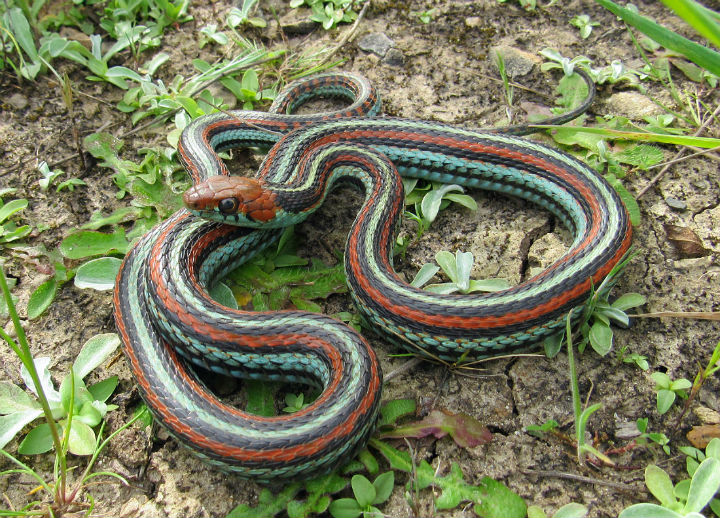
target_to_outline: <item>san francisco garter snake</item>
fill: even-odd
[[[275,241],[282,227],[302,221],[321,204],[329,190],[341,180],[355,183],[365,191],[365,199],[350,232],[345,251],[347,281],[357,308],[381,335],[411,350],[450,360],[488,357],[527,349],[558,330],[570,310],[584,303],[593,284],[597,285],[626,252],[632,238],[627,213],[615,191],[596,172],[562,152],[506,133],[532,132],[525,127],[508,128],[505,133],[482,132],[431,122],[380,117],[377,93],[364,78],[353,74],[326,74],[292,83],[276,100],[268,113],[248,111],[219,112],[196,119],[184,130],[177,152],[195,184],[185,195],[186,207],[143,237],[126,257],[118,277],[114,297],[116,322],[138,387],[156,418],[177,438],[207,460],[257,480],[299,478],[329,471],[351,457],[373,432],[383,379],[375,354],[363,337],[339,321],[323,315],[298,311],[250,312],[226,308],[210,299],[206,288]],[[544,272],[503,292],[480,295],[438,295],[408,286],[392,269],[392,253],[396,226],[403,210],[403,187],[398,174],[502,193],[522,198],[550,211],[572,232],[573,242],[565,254]],[[273,417],[254,416],[220,401],[199,381],[186,363],[231,376],[307,383],[323,389],[317,400],[297,413]],[[270,148],[255,178],[231,177],[217,152],[236,147]],[[339,111],[309,115],[288,114],[317,95],[350,98],[353,105]]]

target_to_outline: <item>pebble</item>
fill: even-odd
[[[464,22],[467,27],[474,28],[479,27],[482,23],[482,18],[477,16],[472,16],[474,17],[470,17],[466,18]]]
[[[387,52],[383,60],[384,63],[391,66],[402,66],[404,63],[404,56],[401,50],[394,48],[390,48]]]
[[[370,33],[365,35],[359,39],[357,44],[360,49],[377,55],[384,58],[388,52],[395,44],[393,40],[383,33],[379,32],[377,33]]]
[[[615,415],[615,437],[618,439],[628,440],[639,436],[640,432],[635,422],[629,421],[627,422],[621,421],[617,415]]]
[[[125,503],[121,508],[119,514],[122,518],[136,516],[140,508],[140,503],[134,498]]]
[[[488,57],[496,67],[496,53],[499,53],[503,58],[508,76],[512,78],[520,77],[526,75],[531,72],[534,65],[541,62],[540,58],[534,55],[519,49],[505,45],[492,47],[488,55]]]
[[[313,21],[308,19],[299,17],[296,9],[291,9],[289,13],[284,16],[280,19],[280,24],[284,33],[292,35],[302,35],[309,34],[321,26]]]
[[[687,204],[685,201],[681,200],[672,197],[668,197],[664,199],[666,203],[670,208],[678,210],[686,210],[687,208]]]
[[[636,92],[619,92],[614,94],[606,101],[606,105],[609,111],[629,118],[635,120],[641,120],[647,116],[655,116],[664,113],[662,109],[644,95]]]
[[[7,98],[6,102],[17,110],[21,110],[27,107],[29,103],[28,99],[23,95],[19,93],[14,93],[8,98]]]

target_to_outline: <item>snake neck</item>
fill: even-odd
[[[354,223],[352,233],[363,227],[363,235],[377,246],[368,246],[384,258],[381,262],[387,262],[390,252],[388,245],[392,240],[391,236],[400,218],[404,201],[404,193],[401,179],[393,163],[382,154],[365,146],[354,143],[335,142],[311,147],[305,152],[296,169],[290,182],[284,177],[281,183],[271,182],[266,176],[267,187],[271,192],[279,209],[278,213],[287,223],[295,223],[306,218],[321,206],[329,193],[339,185],[350,184],[364,191],[365,197]]]

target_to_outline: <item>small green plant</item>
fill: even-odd
[[[471,196],[465,194],[462,186],[455,184],[443,184],[435,182],[423,182],[413,178],[403,178],[403,184],[406,195],[405,200],[406,207],[411,207],[411,210],[406,210],[403,216],[419,224],[416,233],[416,239],[422,236],[436,218],[440,210],[447,208],[452,202],[457,203],[471,210],[477,210],[477,204]],[[397,241],[401,248],[406,248],[409,244],[409,240],[405,242]]]
[[[629,325],[629,317],[626,311],[644,304],[647,300],[643,295],[635,293],[624,294],[611,303],[609,301],[609,296],[619,274],[634,255],[629,253],[626,258],[616,265],[606,277],[598,288],[592,290],[588,301],[584,307],[578,324],[581,338],[577,345],[579,352],[583,352],[589,343],[593,350],[601,356],[607,355],[613,347],[613,331],[610,325],[612,321],[625,326]],[[546,355],[553,358],[559,351],[564,339],[564,334],[560,333],[546,339],[544,343]]]
[[[680,378],[676,380],[672,380],[668,374],[661,372],[653,372],[650,377],[655,381],[655,389],[657,392],[657,409],[659,414],[663,415],[671,408],[677,397],[684,399],[688,398],[686,390],[692,387],[692,383],[688,380],[684,378]]]
[[[480,291],[485,292],[501,291],[510,287],[509,283],[504,279],[472,280],[470,276],[474,260],[473,253],[457,251],[455,255],[447,251],[439,251],[435,257],[438,266],[428,263],[422,267],[411,283],[415,287],[421,288],[441,269],[449,278],[452,282],[428,285],[423,289],[436,293],[444,294],[457,293],[466,294]]]
[[[13,51],[12,56],[4,51],[2,55],[2,68],[9,67],[15,71],[19,81],[23,78],[33,80],[39,74],[47,68],[47,61],[39,54],[36,44],[34,31],[37,27],[37,13],[33,16],[28,9],[23,9],[19,7],[14,7],[5,10],[0,21],[0,45],[5,49],[6,45]]]
[[[670,449],[669,444],[670,440],[664,433],[658,432],[647,432],[648,422],[648,418],[641,418],[636,421],[637,428],[641,435],[635,439],[636,443],[643,446],[646,446],[650,443],[654,443],[660,446],[667,455],[670,455]]]
[[[628,353],[628,346],[623,346],[617,351],[616,356],[618,360],[624,363],[629,363],[634,364],[643,371],[647,371],[649,368],[649,363],[646,356],[635,353]]]
[[[267,26],[267,22],[262,18],[251,15],[259,0],[243,0],[241,7],[233,7],[227,15],[227,24],[230,28],[235,29],[240,26],[247,24],[254,27],[263,28]]]
[[[355,21],[357,18],[358,0],[291,0],[290,5],[293,9],[306,5],[312,9],[311,20],[321,24],[325,30],[329,30],[335,27],[340,23],[347,23]]]
[[[322,312],[322,306],[316,301],[325,299],[334,293],[344,293],[348,290],[342,260],[330,267],[319,260],[310,261],[297,255],[298,241],[291,226],[282,235],[276,248],[270,248],[229,274],[226,281],[232,290],[238,305],[244,307],[250,304],[255,311],[279,310],[294,307],[305,311]]]
[[[286,406],[282,411],[288,413],[293,413],[299,411],[308,406],[309,403],[304,402],[304,393],[295,394],[287,393],[285,397]]]
[[[25,371],[23,377],[29,388],[34,391],[38,399],[33,399],[16,385],[5,382],[0,386],[0,405],[6,414],[1,418],[3,447],[17,434],[24,425],[43,414],[46,422],[32,430],[18,447],[28,454],[54,449],[55,460],[52,481],[48,482],[37,472],[4,449],[0,449],[0,454],[18,467],[0,474],[24,474],[36,480],[49,497],[50,501],[37,500],[25,505],[22,512],[0,510],[0,514],[57,516],[94,508],[92,496],[82,497],[91,480],[99,476],[110,476],[127,485],[125,478],[111,472],[91,472],[100,453],[115,436],[141,417],[142,412],[103,440],[102,435],[104,427],[103,415],[111,406],[104,403],[116,386],[118,380],[111,378],[93,386],[94,394],[82,383],[82,377],[105,359],[112,340],[101,338],[91,339],[92,346],[86,345],[76,361],[78,372],[71,370],[57,393],[51,385],[49,373],[44,368],[39,371],[31,354],[27,338],[21,324],[2,269],[0,267],[0,288],[15,330],[16,339],[11,338],[4,330],[0,330],[0,336],[19,358]],[[87,465],[72,481],[67,460],[68,453],[74,450],[79,454],[91,456]],[[93,431],[88,423],[100,424],[98,435]],[[45,389],[52,389],[49,398]],[[115,336],[115,348],[119,341]]]
[[[547,48],[540,51],[540,54],[550,61],[541,64],[541,69],[544,71],[555,69],[562,69],[567,77],[571,75],[575,67],[581,68],[588,73],[595,83],[599,85],[606,84],[627,83],[632,86],[636,86],[648,75],[643,72],[628,68],[619,60],[613,60],[609,65],[599,68],[595,68],[591,66],[592,61],[588,58],[584,56],[577,56],[571,59],[563,56],[556,50],[551,48]]]
[[[530,425],[526,427],[526,431],[532,435],[536,436],[541,437],[545,434],[555,432],[558,428],[560,424],[556,421],[551,419],[540,425]]]
[[[687,411],[688,411],[690,403],[693,401],[701,389],[705,381],[719,371],[720,371],[720,342],[717,343],[706,366],[700,368],[698,373],[695,377],[688,398],[687,398],[682,412],[678,419],[676,426],[677,427]]]
[[[507,107],[512,107],[514,98],[514,87],[510,83],[505,62],[504,57],[500,51],[495,51],[494,58],[496,66],[503,82],[503,86],[505,94],[506,101]]]
[[[598,288],[592,290],[590,298],[582,310],[579,322],[574,323],[580,329],[581,339],[578,345],[578,351],[582,352],[589,342],[596,352],[602,356],[606,355],[612,348],[613,334],[610,324],[611,320],[626,324],[630,321],[624,310],[643,304],[646,299],[640,294],[626,294],[615,301],[614,305],[608,303],[608,297],[617,275],[623,270],[634,255],[630,253],[613,268]],[[569,375],[573,404],[578,462],[583,463],[588,452],[609,465],[615,465],[610,459],[587,442],[585,432],[590,416],[602,407],[598,403],[583,409],[581,401],[572,341],[573,315],[574,310],[570,310],[566,318],[565,332],[549,337],[544,342],[546,354],[553,358],[559,351],[563,343],[566,341],[569,367]]]
[[[59,392],[53,385],[48,367],[51,360],[48,356],[32,359],[39,376],[41,390],[36,385],[25,364],[21,370],[21,375],[28,389],[39,399],[41,391],[46,396],[49,406],[60,432],[69,427],[68,452],[78,455],[90,455],[95,450],[96,436],[93,428],[100,424],[106,413],[118,407],[106,404],[107,399],[113,394],[119,379],[115,376],[88,387],[82,379],[108,358],[118,347],[119,339],[115,333],[94,336],[83,346],[72,367],[61,383]],[[5,416],[0,425],[0,448],[4,447],[27,425],[43,414],[42,405],[20,387],[10,382],[0,382],[0,414]],[[53,448],[53,440],[50,424],[44,423],[31,429],[18,447],[18,452],[24,455],[45,453]],[[70,414],[74,417],[70,426]]]
[[[411,507],[416,508],[414,498],[422,491],[430,487],[435,487],[434,496],[440,495],[434,502],[436,510],[453,509],[465,502],[472,504],[475,513],[482,518],[501,516],[511,518],[525,518],[526,506],[522,499],[501,483],[487,477],[482,478],[478,485],[471,485],[466,482],[458,464],[452,463],[448,474],[443,476],[425,460],[416,463],[408,452],[400,450],[379,438],[384,436],[401,437],[425,437],[430,435],[439,438],[449,434],[457,444],[469,448],[489,441],[489,432],[479,422],[464,414],[455,414],[437,409],[421,421],[395,427],[399,419],[415,415],[417,405],[413,399],[389,401],[381,407],[378,430],[369,443],[370,448],[363,450],[339,472],[346,474],[364,470],[376,479],[372,482],[363,475],[356,474],[351,481],[335,473],[302,483],[291,484],[274,496],[268,489],[263,490],[255,507],[242,504],[231,511],[226,518],[272,517],[284,511],[291,517],[309,516],[327,511],[334,517],[383,516],[375,506],[387,500],[394,487],[395,477],[394,470],[409,474],[411,479],[406,488],[405,494]],[[342,498],[331,501],[331,496],[345,489],[349,482],[355,498]],[[371,449],[381,455],[392,469],[380,475],[380,463]],[[305,493],[301,499],[297,497],[304,488]]]
[[[47,191],[52,186],[58,178],[65,174],[65,171],[59,169],[51,170],[46,162],[42,161],[38,166],[38,170],[43,177],[38,182],[42,191]],[[73,192],[76,186],[83,186],[87,184],[83,180],[76,178],[70,178],[59,183],[56,187],[56,193],[66,189]]]
[[[112,84],[122,89],[128,89],[128,81],[141,81],[141,76],[135,71],[122,65],[110,66],[109,62],[116,54],[134,45],[142,42],[142,34],[141,27],[128,27],[127,32],[119,36],[120,39],[107,49],[104,48],[102,36],[98,35],[91,35],[91,50],[86,49],[80,42],[70,40],[55,33],[51,34],[43,43],[39,51],[41,55],[47,55],[54,59],[60,57],[73,61],[88,69],[92,73],[86,78],[92,81],[104,81]]]
[[[417,15],[420,20],[423,24],[428,24],[432,22],[436,14],[437,9],[435,8],[431,8],[431,9],[417,13]]]
[[[571,502],[559,508],[555,512],[550,518],[583,518],[587,516],[588,510],[586,506],[578,503]],[[528,507],[527,512],[527,518],[548,518],[548,515],[538,506],[533,505]]]
[[[585,14],[581,14],[573,17],[570,21],[570,24],[578,28],[580,32],[582,39],[587,39],[592,32],[593,27],[596,27],[600,25],[600,23],[591,21],[589,16]]]
[[[212,23],[207,25],[199,30],[202,35],[198,46],[202,49],[206,44],[210,43],[214,43],[222,46],[227,44],[229,40],[226,34],[218,30],[217,24]]]
[[[527,11],[535,11],[537,7],[537,0],[518,0],[521,7]],[[551,0],[547,5],[548,7],[555,3],[558,0]],[[498,0],[498,3],[503,3],[507,2],[507,0]]]
[[[589,453],[600,459],[607,464],[615,465],[609,458],[587,442],[586,437],[586,431],[587,423],[591,415],[603,406],[597,403],[583,409],[581,403],[580,393],[574,356],[574,350],[572,340],[572,315],[573,311],[571,309],[566,318],[566,338],[571,390],[573,404],[578,462],[584,465],[586,454]]]
[[[25,0],[16,2],[18,8],[5,5],[0,23],[0,43],[6,51],[0,55],[0,68],[12,68],[19,77],[32,80],[47,70],[55,72],[51,62],[59,57],[69,59],[89,68],[97,80],[107,81],[122,87],[126,78],[134,79],[133,71],[124,67],[108,67],[107,63],[113,55],[129,48],[136,62],[141,51],[158,46],[165,28],[173,24],[178,24],[192,19],[186,14],[189,0],[141,0],[130,2],[124,0],[108,1],[101,13],[89,17],[86,9],[73,6],[53,14],[44,14],[44,1],[34,2],[31,6]],[[93,49],[88,52],[78,41],[70,41],[49,29],[65,26],[77,26],[87,34],[94,34],[91,38]],[[116,43],[109,45],[106,54],[101,52],[101,38],[98,29],[104,30]],[[99,20],[100,28],[95,28],[94,21]]]
[[[720,517],[720,499],[714,497],[720,488],[720,439],[714,438],[708,445],[703,459],[699,462],[699,456],[688,463],[688,474],[692,477],[673,485],[669,476],[664,470],[654,465],[649,465],[645,471],[645,482],[648,489],[661,504],[641,503],[633,505],[625,509],[620,513],[619,518],[645,518],[651,516],[660,516],[670,518],[703,518],[701,512],[709,504],[714,513]]]
[[[164,82],[146,77],[141,78],[136,86],[129,89],[118,106],[119,111],[131,114],[131,122],[135,124],[149,116],[159,119],[164,119],[176,114],[175,121],[176,128],[168,135],[168,140],[172,146],[176,148],[180,133],[188,122],[197,117],[226,107],[221,99],[214,98],[206,86],[218,81],[241,101],[246,109],[251,109],[256,102],[274,99],[276,87],[260,89],[258,75],[252,67],[260,62],[273,60],[282,56],[283,52],[270,52],[246,41],[243,51],[233,58],[212,64],[199,59],[193,60],[193,65],[198,73],[189,78],[177,75],[168,86]],[[238,80],[237,75],[243,71],[242,79]]]
[[[2,198],[3,195],[11,194],[14,190],[4,190],[0,195],[0,247],[20,240],[29,235],[32,230],[29,225],[18,225],[14,220],[13,216],[28,207],[28,199],[15,199],[5,203]]]
[[[394,471],[388,471],[377,476],[375,480],[371,483],[367,478],[362,475],[354,475],[351,480],[351,486],[354,494],[354,498],[342,498],[334,501],[330,504],[329,509],[330,514],[335,518],[355,518],[362,515],[365,518],[382,518],[384,515],[376,506],[385,502],[389,497],[392,492],[394,485]]]

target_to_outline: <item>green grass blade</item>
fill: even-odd
[[[636,132],[594,127],[559,126],[547,125],[531,125],[535,128],[543,128],[547,129],[562,128],[564,132],[587,133],[598,134],[610,139],[618,139],[635,141],[654,142],[684,146],[693,146],[705,149],[712,149],[720,146],[720,139],[716,138],[661,134],[657,133],[643,132]]]
[[[691,0],[662,0],[662,2],[690,25],[700,34],[716,46],[720,48],[720,26],[711,14],[713,12]]]
[[[637,14],[616,4],[610,0],[595,0],[601,5],[623,20],[663,46],[681,54],[699,66],[716,75],[720,75],[720,53],[716,52],[683,37],[659,25],[645,17]]]

